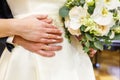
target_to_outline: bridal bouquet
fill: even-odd
[[[70,36],[73,35],[79,38],[79,36],[83,37],[79,40],[82,45],[85,52],[89,53],[90,49],[92,48],[96,50],[103,50],[103,45],[110,45],[112,40],[120,40],[120,0],[67,0],[65,4],[60,8],[59,13],[60,15],[63,19],[66,33],[66,37],[70,40]]]

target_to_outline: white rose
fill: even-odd
[[[69,26],[71,28],[74,30],[75,30],[79,29],[82,24],[81,23],[78,19],[72,18],[74,19],[70,19]]]
[[[99,25],[98,29],[98,33],[99,32],[101,36],[105,36],[103,35],[107,36],[110,30],[110,27],[106,26]]]
[[[107,7],[110,11],[110,9],[114,9],[118,7],[119,5],[120,7],[120,1],[118,0],[104,0],[104,4],[106,8]]]
[[[69,17],[66,17],[65,20],[65,27],[69,29],[67,30],[73,35],[75,35],[79,36],[81,34],[80,29],[77,29],[75,30],[69,27],[72,25],[69,25],[73,23],[70,23],[70,21]],[[71,20],[71,22],[72,22],[72,21]],[[76,26],[76,25],[75,24],[75,26]]]
[[[72,35],[76,35],[77,36],[81,35],[80,29],[74,30],[70,28],[68,28],[68,30]]]
[[[81,20],[82,19],[88,15],[87,10],[83,8],[80,6],[78,7],[76,6],[72,8],[69,13],[70,25],[69,27],[74,30],[75,30],[79,29],[81,25],[82,25]]]
[[[105,8],[104,4],[100,3],[98,5],[97,3],[93,14],[91,17],[97,24],[101,25],[105,25],[106,26],[112,24],[114,24],[113,14],[109,12],[107,8]]]

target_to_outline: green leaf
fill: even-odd
[[[110,39],[105,39],[103,40],[104,44],[109,45],[112,43]]]
[[[81,6],[83,6],[85,4],[85,0],[81,0],[79,1]]]
[[[90,34],[86,33],[85,34],[86,38],[91,41],[93,41],[93,38]]]
[[[86,47],[90,47],[90,42],[88,40],[85,44]]]
[[[119,12],[120,10],[120,5],[118,8]],[[119,0],[119,1],[120,1],[120,0]]]
[[[114,18],[115,17],[118,15],[117,10],[113,13]]]
[[[60,7],[59,14],[61,17],[65,17],[68,16],[69,12],[69,8],[65,6],[64,5],[61,9]]]
[[[111,49],[111,45],[108,45],[107,49],[110,50]]]
[[[85,0],[80,0],[81,5],[82,4],[85,4]]]
[[[99,50],[95,47],[94,42],[90,41],[90,48],[93,48],[95,50]]]
[[[87,10],[90,15],[92,15],[94,11],[95,7],[95,3],[93,6],[88,6],[88,10]]]
[[[81,40],[83,43],[87,41],[86,40],[85,38],[81,38],[83,39]]]
[[[107,36],[111,36],[112,35],[112,31],[110,31]]]
[[[116,40],[120,40],[120,34],[116,34],[114,38],[112,39]]]
[[[113,30],[119,27],[119,23],[116,22],[116,25],[113,25],[111,28],[111,30]]]
[[[100,41],[96,41],[95,43],[94,41],[94,45],[97,49],[102,50],[103,50],[103,45]]]
[[[89,48],[87,47],[83,47],[83,51],[84,49],[85,53],[88,53],[89,52]]]
[[[68,28],[64,28],[65,30],[65,36],[71,44],[71,38],[70,40],[71,35],[70,32],[66,29]]]
[[[84,32],[86,28],[86,26],[85,25],[81,25],[80,30]]]

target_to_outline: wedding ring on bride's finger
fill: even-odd
[[[46,38],[51,38],[50,34],[45,35],[48,37]]]
[[[45,50],[48,50],[48,47],[47,46],[43,46],[44,51]]]

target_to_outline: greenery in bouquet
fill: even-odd
[[[120,40],[120,0],[67,0],[65,4],[60,8],[59,13],[62,18],[63,18],[65,30],[66,32],[66,36],[69,40],[70,42],[70,36],[73,35],[78,37],[81,36],[83,37],[79,40],[82,45],[85,52],[89,53],[91,48],[97,50],[103,50],[103,45],[110,45],[112,40]]]

